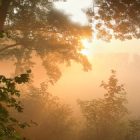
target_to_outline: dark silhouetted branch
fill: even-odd
[[[21,44],[17,43],[14,43],[16,44],[9,45],[5,47],[0,49],[0,53],[10,48],[14,47]]]

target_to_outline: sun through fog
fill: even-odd
[[[88,57],[91,57],[89,56],[93,54],[92,53],[91,50],[92,52],[91,48],[94,47],[92,45],[92,41],[88,39],[84,38],[85,39],[81,39],[82,48],[80,52],[82,54]]]
[[[0,0],[0,140],[140,140],[140,75],[140,0]]]

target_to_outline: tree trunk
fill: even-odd
[[[4,31],[4,25],[6,18],[8,10],[9,5],[10,5],[11,0],[1,0],[0,9],[0,32]]]

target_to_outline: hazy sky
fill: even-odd
[[[56,2],[55,5],[58,9],[66,11],[64,12],[71,15],[71,19],[75,22],[79,22],[81,24],[85,24],[87,23],[87,19],[86,16],[82,10],[83,10],[88,7],[91,6],[92,2],[92,0],[67,0],[67,2]]]
[[[140,40],[134,40],[124,42],[120,41],[113,40],[112,42],[108,43],[102,41],[94,40],[89,45],[90,54],[88,56],[89,60],[92,65],[92,70],[88,72],[83,72],[81,65],[74,63],[69,67],[63,68],[62,76],[54,86],[50,87],[50,90],[53,94],[58,96],[66,102],[71,104],[76,105],[76,99],[91,99],[97,97],[101,97],[104,89],[98,88],[102,80],[106,80],[110,75],[110,70],[115,68],[120,81],[125,84],[126,89],[128,92],[129,105],[133,108],[134,112],[138,112],[137,106],[140,106],[139,97],[140,99],[140,85],[139,87],[140,79],[139,73],[140,69]],[[71,15],[72,20],[76,22],[81,22],[79,23],[84,24],[87,22],[85,14],[82,11],[82,9],[88,6],[91,2],[91,0],[70,0],[67,2],[57,2],[56,7],[63,10],[67,13]],[[34,70],[36,74],[35,80],[39,83],[45,80],[45,72],[42,68],[40,62],[39,64],[39,60]],[[0,62],[1,70],[1,74],[5,74],[10,73],[14,71],[14,67],[7,61],[3,61],[5,62]]]
[[[103,91],[99,86],[101,81],[103,80],[107,80],[107,79],[110,75],[110,70],[114,68],[117,72],[118,77],[121,82],[125,84],[126,90],[128,91],[128,95],[127,96],[129,100],[129,104],[133,111],[135,113],[139,112],[137,108],[140,104],[139,100],[140,96],[140,88],[138,83],[140,83],[139,70],[140,72],[140,40],[132,39],[134,40],[126,41],[120,41],[114,40],[109,43],[97,40],[92,40],[94,41],[88,45],[91,47],[88,47],[90,51],[89,52],[88,57],[90,62],[91,62],[93,69],[92,71],[86,72],[82,71],[82,69],[80,65],[73,63],[70,67],[65,69],[62,76],[55,86],[51,87],[51,91],[56,95],[60,96],[65,102],[76,104],[76,100],[77,98],[86,99],[90,99],[96,97],[101,97],[103,92]],[[72,20],[84,24],[86,23],[86,17],[84,13],[82,11],[83,8],[87,7],[91,4],[91,0],[69,0],[69,1],[65,3],[61,2],[56,3],[57,8],[65,10],[65,12],[71,15],[72,15]]]
[[[110,43],[108,43],[100,41],[94,40],[91,44],[91,50],[93,53],[98,52],[102,53],[109,52],[121,52],[136,53],[140,53],[140,49],[139,44],[140,44],[140,40],[135,40],[127,41],[121,42],[123,41],[118,41],[114,40]],[[91,6],[93,0],[67,0],[67,2],[57,2],[55,3],[55,7],[61,10],[64,10],[65,13],[69,14],[72,20],[72,21],[77,22],[81,24],[85,24],[87,23],[87,19],[85,13],[84,15],[83,9],[84,9]]]

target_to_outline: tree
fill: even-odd
[[[140,7],[140,1],[138,0],[99,0],[95,0],[93,4],[93,7],[87,11],[88,15],[92,18],[93,23],[95,26],[93,33],[94,32],[95,32],[98,39],[109,40],[113,39],[113,38],[121,40],[125,40],[134,38],[139,39],[140,37]]]
[[[127,108],[125,107],[126,99],[125,95],[126,93],[124,89],[123,85],[118,84],[118,81],[115,74],[115,71],[112,71],[112,75],[110,77],[108,81],[108,83],[102,82],[101,87],[102,87],[107,91],[104,95],[104,98],[102,99],[94,99],[90,101],[80,101],[79,103],[83,114],[87,121],[87,133],[85,137],[85,139],[91,140],[92,139],[102,140],[102,139],[106,140],[110,140],[114,139],[115,140],[120,139],[124,139],[126,132],[124,135],[124,129],[122,132],[122,130],[124,123],[124,118],[127,113]]]
[[[42,64],[46,70],[48,82],[53,83],[61,76],[61,72],[59,68],[58,64],[63,63],[70,65],[71,61],[75,61],[82,64],[85,70],[89,70],[91,67],[86,57],[79,53],[82,48],[82,45],[80,41],[82,38],[91,36],[91,28],[88,26],[82,26],[72,23],[69,19],[69,17],[61,12],[54,9],[52,4],[45,0],[5,0],[1,0],[0,3],[0,59],[6,59],[10,60],[12,59],[15,64],[16,68],[15,72],[16,74],[24,72],[27,69],[32,68],[35,64],[33,60],[34,55],[40,58]],[[50,124],[51,131],[41,123],[41,128],[45,127],[49,132],[43,134],[42,137],[45,135],[51,139],[59,137],[64,140],[64,134],[58,136],[59,133],[67,133],[67,129],[71,128],[69,124],[71,122],[69,119],[69,109],[65,105],[59,104],[59,101],[52,99],[46,104],[53,104],[44,110],[48,110],[50,107],[50,112],[44,115],[43,121],[45,122],[44,124]],[[44,96],[38,95],[37,98],[31,98],[33,103],[41,103],[33,101],[40,98],[42,99]],[[53,132],[54,129],[57,134],[55,137],[53,134],[50,138],[48,133]],[[55,123],[58,124],[58,128],[55,129]],[[31,106],[27,106],[27,110],[31,108]],[[41,104],[36,107],[40,107],[44,106]],[[20,120],[21,119],[24,115],[20,116]],[[36,115],[39,113],[35,111]],[[61,111],[63,113],[60,115]],[[50,114],[50,116],[46,115]],[[30,119],[34,119],[34,117]],[[47,120],[44,119],[46,117]],[[31,99],[30,102],[31,105]]]
[[[34,126],[36,127],[30,127],[24,130],[26,131],[22,132],[20,133],[22,133],[28,138],[32,140],[36,139],[37,140],[49,139],[50,140],[63,140],[67,139],[69,140],[73,139],[75,132],[74,134],[75,126],[75,121],[73,120],[72,113],[70,106],[64,103],[56,96],[55,96],[48,92],[47,85],[43,83],[40,88],[37,88],[31,85],[25,89],[25,86],[23,90],[25,90],[26,94],[21,97],[21,99],[25,109],[24,110],[24,114],[21,115],[23,116],[17,116],[18,119],[18,117],[22,120],[28,120],[28,121],[32,120],[36,122],[38,124]]]
[[[22,74],[13,78],[6,78],[5,76],[1,75],[0,78],[0,139],[7,140],[18,140],[22,139],[18,133],[17,134],[16,127],[18,127],[23,128],[29,125],[26,122],[24,123],[19,122],[16,118],[11,115],[11,110],[13,110],[13,109],[19,113],[23,111],[23,108],[20,101],[19,102],[18,97],[20,97],[20,92],[17,88],[17,84],[20,84],[28,82],[29,78],[29,75],[30,71],[26,71],[28,72],[24,74]]]
[[[0,30],[1,36],[4,30],[4,24],[6,17],[8,9],[9,6],[11,1],[10,0],[4,1],[5,0],[0,0],[0,22],[1,20],[0,25]]]
[[[92,32],[90,26],[82,26],[71,22],[68,16],[61,12],[53,8],[53,4],[45,0],[25,0],[21,1],[11,0],[2,0],[0,7],[0,16],[2,27],[0,27],[5,36],[0,41],[0,59],[15,59],[16,71],[17,73],[21,72],[25,70],[33,67],[35,63],[33,61],[33,54],[40,58],[48,76],[50,81],[53,83],[61,76],[61,73],[58,64],[63,63],[70,64],[72,60],[82,64],[85,70],[89,70],[91,67],[86,57],[79,53],[82,48],[82,45],[80,41],[83,37],[90,37]],[[1,14],[5,12],[7,14]]]
[[[138,140],[140,137],[140,120],[138,119],[132,119],[128,121],[128,130],[126,131],[128,131],[126,136],[126,140]]]

